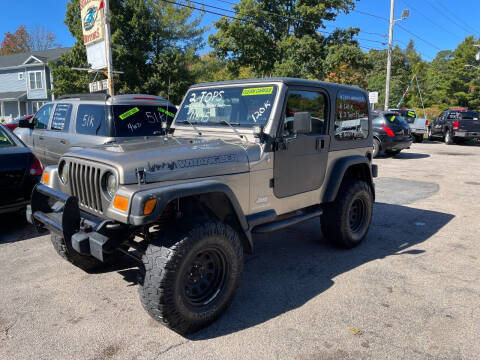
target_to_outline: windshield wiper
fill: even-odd
[[[196,122],[192,122],[188,120],[183,120],[179,121],[176,122],[180,123],[187,124],[191,125],[196,132],[197,132],[200,137],[202,134],[195,125],[196,124],[198,123]]]
[[[246,137],[246,136],[240,134],[237,129],[234,128],[234,124],[236,126],[240,126],[240,123],[232,123],[226,120],[222,120],[218,122],[211,122],[215,124],[228,125],[235,133],[237,135],[243,140],[244,138],[248,143],[248,139]]]

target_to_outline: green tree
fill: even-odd
[[[238,69],[243,66],[252,68],[255,74],[259,76],[280,75],[298,76],[313,78],[324,78],[324,68],[322,62],[322,55],[326,55],[324,49],[326,45],[336,40],[350,39],[359,30],[339,31],[326,37],[320,32],[324,27],[324,21],[334,20],[339,13],[347,13],[354,7],[354,0],[331,0],[327,1],[311,0],[241,0],[234,8],[237,13],[236,19],[232,20],[223,17],[215,23],[217,33],[209,37],[209,42],[218,57],[229,62],[232,69]]]

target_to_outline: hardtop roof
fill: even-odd
[[[241,85],[251,83],[267,83],[280,82],[288,85],[303,86],[320,86],[326,88],[341,88],[347,90],[351,90],[364,92],[366,91],[357,86],[353,86],[334,83],[316,80],[311,80],[298,78],[282,77],[273,77],[271,78],[243,79],[239,80],[232,80],[213,82],[208,82],[196,84],[191,86],[191,88],[195,88],[211,86],[232,85],[237,84]]]

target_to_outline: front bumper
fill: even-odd
[[[49,231],[63,237],[67,245],[72,247],[76,251],[83,255],[91,255],[101,261],[105,261],[105,255],[111,253],[120,246],[122,242],[129,238],[125,235],[127,230],[129,230],[128,225],[122,224],[87,213],[79,209],[77,198],[60,192],[44,185],[38,184],[34,189],[32,193],[31,205],[27,207],[27,220],[35,226],[39,232]]]

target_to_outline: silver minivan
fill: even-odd
[[[46,104],[37,112],[32,120],[21,122],[15,132],[45,166],[57,164],[61,156],[65,153],[76,148],[90,147],[129,138],[164,135],[168,130],[177,110],[175,106],[163,98],[155,96],[142,94],[109,96],[104,94],[82,94],[63,96],[52,102]]]

